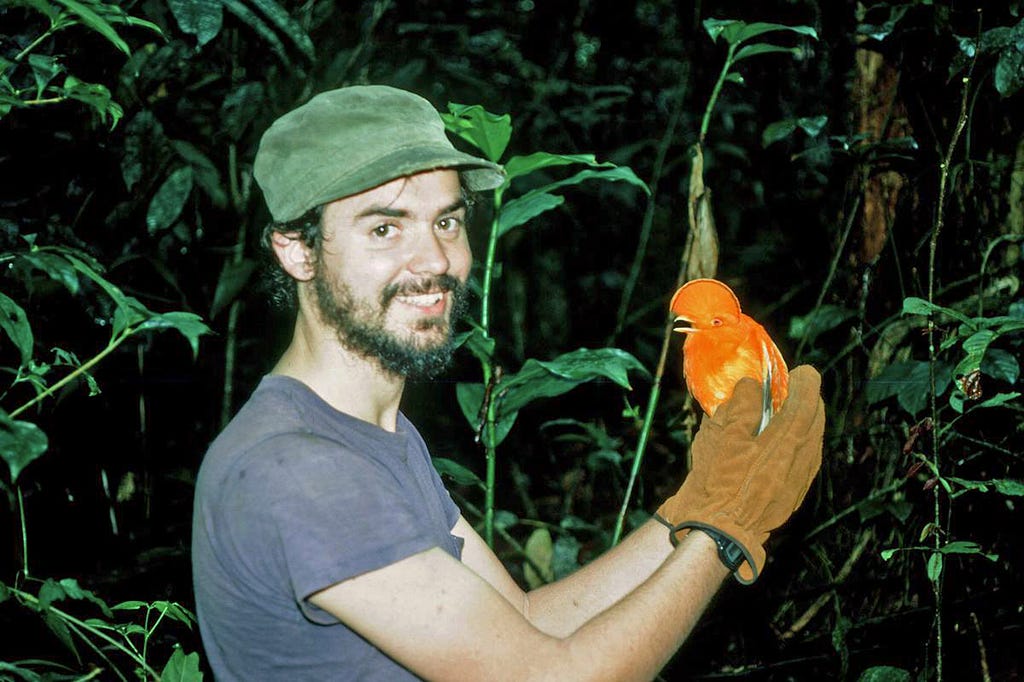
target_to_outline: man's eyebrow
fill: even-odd
[[[357,214],[355,218],[359,219],[369,217],[402,218],[409,216],[409,211],[402,209],[397,209],[389,206],[381,205],[371,205]],[[468,207],[466,200],[462,197],[439,211],[437,215],[441,215],[458,211]]]

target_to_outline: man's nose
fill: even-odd
[[[415,273],[436,274],[443,274],[447,272],[450,266],[450,262],[446,245],[432,229],[422,234],[414,243],[409,265],[409,270]]]

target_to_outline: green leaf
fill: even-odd
[[[517,226],[525,224],[536,217],[565,203],[565,198],[559,195],[554,195],[544,192],[533,191],[508,202],[501,209],[498,218],[497,233],[499,237],[505,234]]]
[[[233,140],[239,141],[258,113],[264,109],[266,96],[263,84],[259,82],[248,82],[240,85],[226,96],[221,107],[220,120],[222,130]]]
[[[87,601],[99,606],[104,615],[108,618],[113,618],[113,613],[105,601],[98,597],[91,591],[80,587],[76,579],[70,578],[65,578],[58,581],[61,587],[65,598]]]
[[[1015,355],[1002,349],[988,348],[980,367],[981,371],[988,376],[1012,385],[1016,383],[1020,375],[1020,365]]]
[[[998,555],[985,553],[977,543],[969,541],[953,541],[944,545],[937,550],[938,553],[944,555],[950,554],[967,555],[979,555],[991,561],[998,561]]]
[[[1024,84],[1024,39],[1021,39],[1001,52],[995,68],[994,77],[994,85],[1001,96],[1007,98],[1017,93]]]
[[[146,218],[147,229],[151,235],[161,231],[173,225],[180,215],[193,187],[193,172],[191,166],[184,166],[178,168],[167,177],[150,202]]]
[[[456,347],[460,347],[464,346],[482,363],[488,363],[493,359],[496,343],[494,339],[485,333],[481,327],[473,323],[473,328],[466,332],[461,333],[456,337],[455,342]]]
[[[111,118],[111,128],[115,127],[124,114],[121,106],[112,100],[110,92],[104,85],[85,82],[69,74],[65,79],[63,90],[64,96],[74,100],[83,102],[92,108],[99,116],[101,121],[106,122],[107,118]]]
[[[762,22],[747,23],[739,20],[725,20],[708,18],[702,24],[714,43],[721,36],[729,45],[738,45],[757,36],[771,32],[782,31],[791,32],[817,39],[817,34],[814,28],[802,25],[792,26],[774,23]]]
[[[228,200],[221,175],[213,161],[194,145],[188,142],[180,140],[175,140],[171,144],[180,157],[191,166],[195,182],[206,194],[217,208],[224,208],[227,204]]]
[[[912,415],[917,415],[927,406],[931,388],[929,363],[925,361],[906,361],[895,363],[887,367],[875,377],[868,380],[865,395],[869,404],[873,404],[891,397],[896,396],[901,407]],[[936,365],[936,395],[943,395],[951,382],[951,365],[938,361]]]
[[[36,88],[35,95],[36,99],[42,99],[47,88],[57,76],[65,72],[65,70],[56,57],[50,55],[34,54],[30,54],[27,61],[32,73]]]
[[[554,154],[546,152],[536,152],[525,156],[514,156],[508,160],[504,167],[508,176],[508,183],[514,179],[545,168],[577,164],[585,164],[590,166],[607,168],[616,166],[610,162],[598,162],[593,154],[578,154],[572,155]]]
[[[265,15],[273,26],[290,39],[303,55],[311,61],[315,59],[314,47],[309,36],[300,24],[294,20],[284,8],[274,0],[249,0],[250,3]]]
[[[225,9],[254,31],[260,38],[267,42],[272,52],[286,65],[291,65],[291,60],[283,43],[273,29],[259,16],[239,0],[221,0]]]
[[[167,0],[167,4],[180,28],[184,33],[196,36],[197,40],[197,48],[201,48],[219,34],[223,23],[223,3],[219,0]]]
[[[791,319],[788,334],[789,338],[794,339],[806,338],[808,343],[812,343],[820,335],[836,328],[846,321],[856,316],[856,311],[839,305],[825,304],[813,310],[805,316],[797,316]]]
[[[482,490],[485,489],[485,484],[476,474],[466,467],[451,459],[439,457],[433,457],[432,461],[435,468],[441,476],[449,478],[459,485],[475,486]]]
[[[166,617],[184,624],[190,628],[196,623],[196,619],[193,613],[180,604],[176,602],[164,600],[156,600],[150,604],[150,607]]]
[[[625,351],[613,348],[590,349],[582,348],[549,361],[527,360],[519,372],[505,379],[498,387],[500,395],[499,404],[501,411],[517,411],[537,399],[561,395],[583,383],[602,378],[609,379],[624,389],[631,390],[628,378],[628,371],[638,371],[646,374],[646,370],[639,360]]]
[[[448,103],[449,114],[440,114],[447,129],[470,143],[482,152],[488,160],[497,163],[505,151],[510,140],[512,131],[511,118],[508,114],[500,115],[487,112],[481,105],[466,105],[455,103]]]
[[[211,320],[216,318],[218,314],[234,301],[245,288],[257,266],[256,262],[251,259],[243,259],[240,263],[225,262],[218,279],[209,315]]]
[[[554,577],[551,564],[553,559],[554,549],[553,541],[550,532],[544,527],[534,529],[524,545],[524,552],[529,561],[523,561],[524,576],[530,589],[535,589],[545,584],[553,581]]]
[[[957,485],[961,486],[965,490],[957,491],[953,496],[958,496],[966,492],[974,491],[985,492],[994,492],[1008,496],[1024,496],[1024,481],[1012,479],[994,479],[981,481],[964,479],[956,477],[947,477],[947,480]]]
[[[24,309],[12,299],[0,292],[0,326],[20,353],[21,365],[28,365],[32,359],[34,352],[34,338],[32,330]]]
[[[911,682],[912,677],[909,671],[903,669],[890,666],[874,666],[863,671],[857,679],[857,682]]]
[[[827,115],[812,117],[802,117],[777,121],[768,125],[762,133],[762,146],[766,147],[789,136],[799,128],[803,130],[809,137],[815,137],[823,131],[828,121]]]
[[[33,423],[12,419],[7,412],[0,409],[0,455],[7,464],[12,485],[16,482],[20,474],[28,464],[42,456],[48,448],[48,440],[46,434]]]
[[[903,314],[910,314],[929,315],[934,312],[944,314],[952,318],[972,326],[975,322],[970,318],[955,310],[936,305],[918,297],[906,297],[903,302]]]
[[[58,253],[42,251],[31,251],[24,253],[18,254],[18,262],[15,266],[20,268],[23,264],[43,272],[53,280],[61,284],[73,295],[78,295],[80,288],[80,282],[74,266],[64,257]]]
[[[182,334],[189,343],[195,357],[198,353],[199,337],[210,333],[210,329],[199,316],[193,313],[177,311],[157,314],[147,310],[151,315],[137,327],[139,331],[173,329]]]
[[[929,579],[932,583],[936,583],[939,581],[943,567],[943,555],[937,551],[929,555],[926,564],[926,572]]]
[[[199,654],[195,652],[186,654],[180,647],[176,647],[160,675],[160,682],[202,682],[203,674],[200,669],[200,661]]]
[[[799,47],[791,47],[779,46],[767,43],[757,43],[742,47],[737,51],[732,60],[733,64],[744,59],[750,58],[765,54],[780,53],[787,53],[793,55],[799,56],[802,52]]]
[[[76,0],[54,0],[62,5],[79,19],[81,23],[102,35],[115,47],[127,55],[131,54],[129,47],[110,24],[88,6]]]

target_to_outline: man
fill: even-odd
[[[744,582],[753,582],[765,561],[763,543],[800,503],[819,466],[824,419],[817,373],[808,367],[793,370],[789,400],[760,437],[752,436],[760,414],[760,389],[750,380],[737,386],[735,398],[704,422],[693,444],[694,467],[682,489],[658,510],[658,516],[576,574],[525,594],[455,506],[430,464],[427,447],[399,410],[405,379],[439,372],[451,352],[451,326],[470,271],[471,257],[466,231],[467,191],[494,187],[504,179],[500,167],[454,150],[432,105],[414,94],[385,87],[363,85],[326,92],[278,120],[262,138],[254,170],[275,221],[267,240],[298,301],[293,339],[274,368],[210,449],[198,474],[193,529],[193,565],[198,617],[209,663],[219,680],[651,680],[676,650],[731,570]]]

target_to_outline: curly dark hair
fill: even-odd
[[[273,249],[272,238],[274,233],[294,234],[319,257],[323,242],[323,217],[325,205],[319,205],[310,209],[298,218],[283,222],[271,222],[263,228],[260,241],[260,247],[263,262],[262,285],[268,295],[269,301],[274,308],[284,310],[294,310],[297,304],[297,283],[281,266]],[[467,208],[467,224],[470,220],[476,195],[468,189],[464,176],[461,172],[459,176],[462,194]]]

